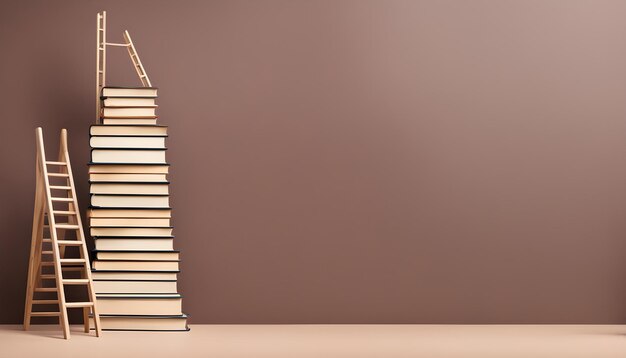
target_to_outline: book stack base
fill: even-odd
[[[102,103],[101,124],[90,126],[91,161],[89,167],[91,205],[88,211],[90,233],[95,243],[95,249],[92,253],[92,274],[103,330],[187,331],[187,317],[182,311],[182,297],[177,289],[177,275],[179,271],[180,252],[174,249],[174,239],[169,200],[169,166],[165,158],[166,148],[167,127],[157,124],[156,107],[157,88],[148,87],[130,88],[106,87],[102,89]]]

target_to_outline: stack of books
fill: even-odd
[[[130,88],[104,87],[102,93],[101,124],[90,126],[91,160],[89,170],[91,205],[88,212],[90,231],[95,243],[92,261],[92,274],[102,328],[110,330],[188,330],[186,322],[187,317],[182,311],[182,297],[177,291],[177,274],[179,270],[179,251],[174,250],[169,199],[168,165],[165,157],[166,148],[167,126],[157,125],[156,107],[157,88],[148,87]]]

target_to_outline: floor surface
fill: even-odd
[[[147,332],[103,332],[103,336],[99,338],[82,333],[81,326],[73,326],[71,340],[63,340],[58,326],[36,326],[30,331],[26,332],[16,325],[1,325],[0,330],[0,357],[6,358],[31,357],[152,357],[173,357],[177,358],[198,357],[240,357],[253,358],[276,357],[360,357],[426,357],[430,358],[449,357],[524,357],[583,357],[587,358],[626,357],[626,326],[608,325],[367,325],[193,325],[190,332],[155,333]]]

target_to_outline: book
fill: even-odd
[[[126,97],[108,97],[103,99],[103,105],[106,107],[145,107],[156,106],[156,98],[136,97],[132,98]]]
[[[182,315],[182,297],[178,294],[126,294],[104,293],[102,294],[96,294],[99,314],[128,315]]]
[[[93,253],[94,257],[98,260],[126,260],[149,261],[178,261],[180,258],[180,252],[175,250],[167,251],[102,251],[94,250]]]
[[[92,263],[92,269],[97,270],[133,271],[163,271],[170,272],[179,270],[179,265],[178,261],[132,261],[94,260]]]
[[[122,183],[135,182],[145,183],[150,182],[160,183],[167,182],[166,174],[129,174],[123,173],[119,174],[111,173],[90,173],[89,178],[90,182],[118,182]]]
[[[118,280],[93,280],[94,291],[98,293],[177,293],[177,287],[176,280],[164,281],[142,281],[134,280],[130,281]]]
[[[169,170],[169,164],[153,164],[149,165],[139,164],[115,164],[99,163],[101,164],[89,163],[89,173],[114,174],[168,174]]]
[[[172,233],[172,227],[99,227],[91,226],[90,233],[93,236],[120,237],[170,237]]]
[[[106,107],[102,108],[102,112],[101,117],[106,118],[156,118],[156,106],[152,106],[150,107]]]
[[[105,125],[157,125],[157,118],[101,118],[101,123]]]
[[[90,135],[116,135],[139,136],[165,136],[167,133],[167,126],[157,126],[135,125],[90,125]]]
[[[171,218],[171,209],[146,209],[142,208],[134,209],[112,209],[92,208],[87,209],[87,216],[93,218]]]
[[[110,183],[105,182],[101,183],[94,183],[90,184],[90,194],[125,194],[164,195],[168,194],[168,183],[143,183],[139,182],[135,183],[126,183],[122,182],[116,183]]]
[[[103,87],[101,95],[103,99],[110,97],[136,97],[157,98],[157,87]]]
[[[163,164],[166,162],[165,157],[165,150],[157,149],[123,149],[117,148],[115,149],[92,149],[91,154],[91,161],[94,163],[135,163],[158,164]]]
[[[168,196],[129,195],[91,194],[91,205],[94,207],[127,208],[134,208],[132,207],[141,208],[150,207],[169,208],[169,200]]]
[[[118,227],[120,226],[125,227],[171,227],[170,218],[134,218],[126,217],[110,218],[90,217],[90,227]]]
[[[132,238],[110,237],[96,237],[94,240],[96,250],[104,251],[109,250],[125,250],[148,251],[152,250],[156,251],[169,250],[173,250],[173,238],[164,237]]]
[[[176,281],[177,276],[177,272],[166,272],[144,271],[114,271],[109,270],[105,271],[92,271],[92,280],[111,280],[134,281]]]
[[[161,137],[148,137],[118,136],[92,136],[90,139],[90,146],[93,148],[140,148],[161,149],[165,149],[165,136]]]
[[[103,330],[108,331],[116,331],[120,330],[129,331],[188,331],[189,329],[186,324],[187,318],[186,314],[168,316],[160,315],[104,315],[100,314],[100,325]],[[93,318],[90,318],[90,327],[94,327]]]

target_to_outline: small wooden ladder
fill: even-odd
[[[106,50],[107,46],[126,47],[136,72],[141,82],[144,87],[151,87],[151,82],[145,70],[130,36],[129,32],[126,29],[123,34],[124,43],[110,43],[106,41],[106,11],[97,14],[97,61],[96,84],[96,121],[98,124],[100,120],[101,104],[101,94],[102,88],[106,86]]]
[[[65,339],[70,339],[70,331],[67,308],[83,308],[84,332],[89,333],[89,314],[93,315],[97,337],[101,333],[99,316],[96,309],[96,299],[89,267],[89,258],[79,211],[67,145],[67,132],[64,128],[61,133],[58,161],[46,161],[42,129],[37,127],[36,132],[37,151],[36,162],[36,188],[31,246],[24,317],[24,329],[29,330],[32,317],[58,317]],[[66,302],[64,285],[78,285],[86,288],[87,301],[82,302]],[[75,247],[79,257],[73,258],[66,257],[66,251],[70,251],[69,247]],[[51,311],[33,310],[33,306],[58,307]],[[40,294],[46,295],[55,294],[55,298],[35,298]],[[65,238],[69,231],[75,232],[74,238]],[[66,217],[65,221],[56,222],[59,217]],[[66,273],[73,278],[65,277]],[[53,196],[52,192],[58,193]]]

